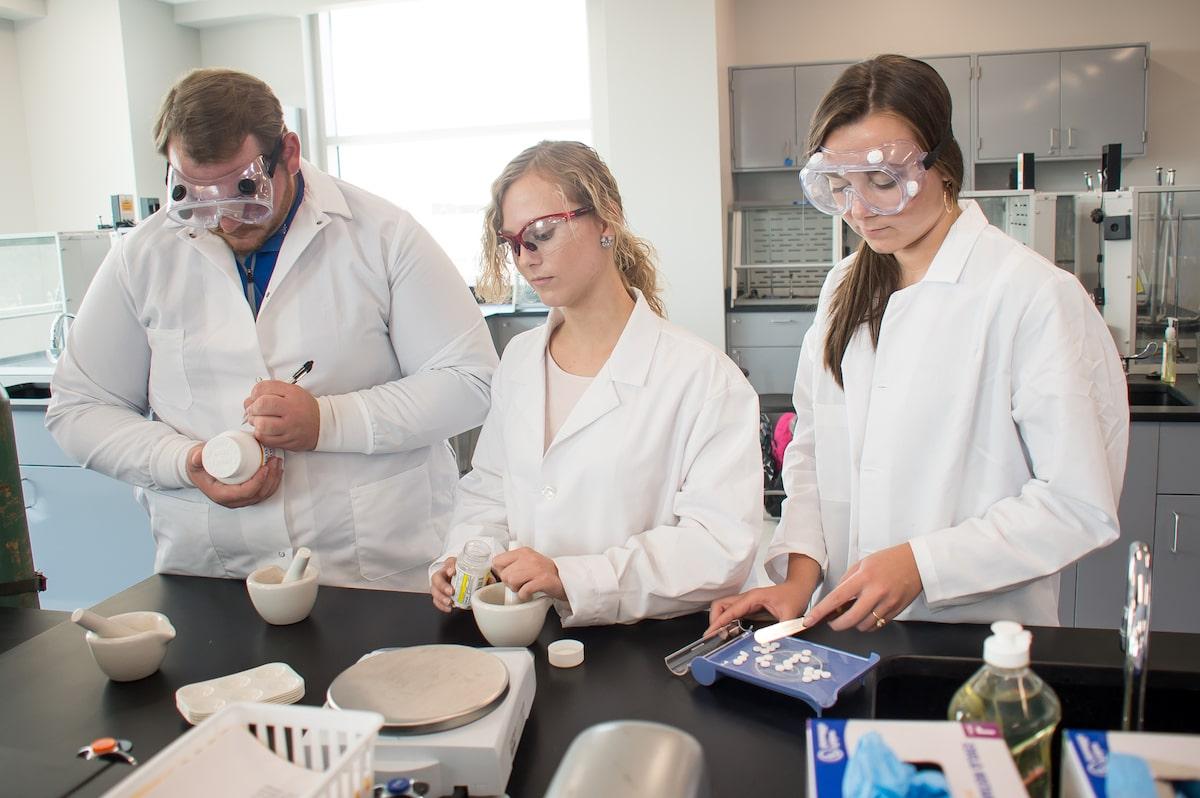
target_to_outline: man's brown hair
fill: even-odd
[[[193,160],[200,163],[220,162],[234,155],[242,145],[247,133],[254,136],[262,152],[269,153],[284,130],[283,117],[280,102],[266,83],[251,75],[230,69],[195,69],[177,82],[164,98],[153,130],[157,151],[165,157],[169,143],[173,141]]]

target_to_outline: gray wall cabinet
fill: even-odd
[[[806,142],[813,115],[823,97],[850,63],[841,62],[775,67],[734,67],[730,74],[732,137],[732,165],[734,170],[798,169],[806,151]],[[944,79],[951,94],[954,109],[952,123],[956,139],[962,142],[970,141],[971,77],[971,57],[966,55],[925,59]]]
[[[1019,152],[1034,152],[1038,158],[1063,160],[1099,157],[1103,144],[1121,142],[1123,157],[1145,155],[1146,123],[1147,46],[1135,46],[979,55],[976,161],[1012,160]]]
[[[795,69],[789,66],[740,69],[733,70],[731,78],[733,169],[779,169],[794,165],[786,162],[797,153],[797,126]]]
[[[952,103],[952,127],[955,139],[963,150],[964,166],[969,164],[969,144],[972,140],[971,121],[971,109],[972,67],[970,55],[922,59],[938,72],[946,84],[950,94]]]
[[[1011,162],[1019,152],[1033,152],[1041,160],[1097,159],[1104,144],[1121,142],[1124,157],[1144,155],[1147,137],[1147,99],[1148,45],[1134,45],[933,57],[923,59],[940,73],[950,92],[954,110],[952,122],[955,137],[964,150],[967,188],[972,187],[975,162]],[[809,125],[818,103],[849,62],[730,68],[732,169],[735,173],[798,169],[803,158]]]

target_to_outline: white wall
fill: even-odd
[[[46,17],[15,23],[22,109],[26,123],[30,170],[36,217],[33,226],[43,230],[94,229],[98,216],[107,221],[111,217],[110,194],[134,192],[133,158],[120,24],[115,0],[48,0]]]
[[[667,311],[672,320],[724,349],[723,282],[722,217],[716,14],[715,0],[589,0],[589,40],[593,61],[604,73],[594,77],[593,94],[599,96],[593,110],[597,147],[617,178],[631,227],[655,246],[660,257]]]
[[[4,109],[0,116],[0,204],[0,233],[18,233],[34,230],[35,216],[27,136],[13,22],[0,19],[0,109]]]
[[[1153,166],[1177,167],[1179,183],[1200,184],[1200,150],[1195,145],[1195,132],[1200,126],[1200,45],[1196,33],[1200,28],[1200,3],[1195,0],[1159,0],[1135,5],[1125,0],[1010,0],[1004,3],[963,2],[959,0],[909,0],[899,13],[885,13],[875,0],[840,0],[835,16],[824,10],[815,29],[813,16],[822,6],[794,0],[737,0],[735,7],[735,60],[740,65],[862,59],[883,52],[928,55],[1149,42],[1151,61],[1149,76],[1149,141],[1146,156],[1132,159],[1126,171],[1126,184],[1153,184]],[[1043,176],[1067,171],[1073,178],[1069,188],[1077,188],[1083,165],[1054,165],[1038,164],[1038,187],[1043,187]],[[862,21],[831,35],[805,32],[827,30],[832,21]]]
[[[165,204],[164,161],[155,149],[152,130],[162,99],[173,84],[186,72],[200,65],[200,36],[198,31],[175,24],[173,8],[156,0],[119,0],[120,24],[122,34],[125,78],[137,197],[156,197]]]
[[[731,168],[732,164],[730,123],[731,103],[728,87],[728,68],[736,63],[736,19],[735,0],[716,0],[717,68],[718,100],[719,159],[721,178],[721,233],[723,266],[728,248],[728,213],[724,212],[734,200],[734,194]],[[729,283],[729,273],[722,273],[723,286]]]
[[[200,60],[203,67],[225,67],[240,70],[258,77],[270,86],[283,105],[301,107],[307,104],[301,19],[297,17],[260,20],[207,28],[200,31]]]

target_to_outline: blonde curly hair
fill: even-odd
[[[640,290],[651,309],[660,316],[666,316],[659,292],[655,252],[647,242],[632,233],[626,223],[621,199],[614,177],[594,149],[580,142],[568,141],[542,141],[521,153],[508,164],[492,185],[490,203],[485,212],[482,238],[481,272],[475,290],[487,301],[504,301],[512,297],[511,277],[507,251],[497,233],[504,225],[501,210],[503,198],[513,183],[526,173],[534,172],[559,187],[572,203],[592,208],[598,219],[612,231],[614,260],[624,284]]]

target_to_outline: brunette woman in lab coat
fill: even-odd
[[[815,322],[803,341],[793,398],[798,421],[782,467],[787,498],[765,565],[775,584],[713,603],[712,628],[763,608],[782,620],[806,613],[806,626],[828,620],[832,629],[876,630],[894,619],[977,622],[1011,619],[1028,624],[1058,625],[1059,570],[1118,537],[1117,509],[1126,456],[1129,418],[1123,373],[1114,343],[1095,306],[1076,278],[994,228],[973,201],[958,202],[964,163],[951,129],[951,100],[943,80],[928,64],[890,54],[851,66],[839,78],[815,112],[801,184],[810,204],[843,218],[865,241],[858,251],[831,269],[820,297]]]
[[[518,155],[495,181],[483,233],[484,271],[479,284],[484,295],[511,296],[505,285],[512,263],[551,309],[546,324],[511,340],[492,384],[492,404],[474,453],[473,470],[462,479],[444,555],[431,568],[432,597],[439,610],[450,611],[455,559],[469,538],[486,538],[493,552],[492,570],[524,598],[540,592],[555,598],[565,626],[627,622],[694,611],[742,586],[752,564],[763,511],[757,396],[742,373],[720,350],[665,320],[651,249],[628,229],[615,179],[593,149],[576,142],[542,142]]]

